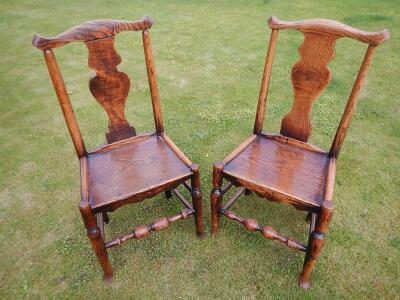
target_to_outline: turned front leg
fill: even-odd
[[[213,168],[213,177],[212,179],[213,189],[210,196],[211,204],[211,227],[212,225],[211,232],[212,234],[216,234],[219,228],[220,206],[223,194],[221,190],[222,182],[222,173],[224,165],[223,162],[215,162]]]
[[[96,219],[90,207],[85,203],[85,205],[80,205],[79,207],[83,221],[87,230],[87,235],[97,258],[103,270],[104,276],[104,281],[111,282],[113,276],[113,272],[112,268],[105,245],[104,239],[103,239],[100,228],[97,225]]]
[[[333,213],[334,207],[333,202],[329,201],[324,201],[321,206],[316,221],[315,228],[309,237],[309,241],[305,259],[304,263],[303,270],[299,277],[299,284],[301,288],[306,289],[311,288],[310,275],[324,245],[325,239],[325,235],[328,230],[329,224]]]
[[[195,221],[197,236],[200,238],[204,237],[204,227],[202,209],[202,199],[201,184],[200,177],[199,166],[195,164],[191,164],[191,170],[193,174],[191,178],[191,185],[192,191],[191,191],[193,207],[195,211],[194,217]]]

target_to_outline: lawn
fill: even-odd
[[[400,51],[400,1],[279,1],[275,0],[241,1],[24,1],[3,1],[0,5],[1,30],[0,85],[0,299],[29,298],[199,298],[203,299],[328,298],[400,298],[400,157],[399,89]],[[270,32],[266,24],[267,16],[274,15],[290,20],[320,17],[338,20],[361,29],[372,31],[388,28],[393,38],[378,49],[360,97],[360,101],[339,159],[334,199],[336,207],[326,245],[313,274],[313,288],[306,292],[297,287],[296,281],[304,256],[260,235],[247,232],[237,223],[224,220],[216,238],[196,239],[192,218],[176,223],[168,229],[139,241],[130,241],[110,253],[115,272],[114,282],[109,286],[103,283],[100,269],[91,250],[77,207],[79,200],[79,166],[41,54],[30,44],[34,34],[52,35],[90,19],[110,18],[135,20],[149,14],[156,21],[151,32],[166,132],[190,159],[200,165],[204,197],[204,219],[208,230],[212,163],[223,158],[252,132],[260,81]],[[359,42],[342,39],[337,42],[336,59],[329,64],[334,78],[315,104],[312,113],[314,128],[311,142],[325,148],[329,147],[366,47]],[[105,115],[88,90],[88,80],[93,73],[87,66],[87,51],[83,44],[75,43],[55,51],[88,149],[103,143],[107,121]],[[154,129],[140,33],[122,33],[117,38],[117,48],[124,61],[119,67],[131,76],[131,90],[127,103],[127,117],[139,132]],[[281,32],[278,40],[264,130],[279,131],[280,121],[290,108],[293,96],[290,84],[290,68],[298,58],[297,49],[303,39],[300,32]],[[234,209],[241,215],[257,219],[303,241],[307,239],[306,215],[289,206],[271,203],[252,195],[238,201]],[[160,196],[119,210],[112,215],[107,230],[109,236],[125,233],[135,225],[147,223],[159,216],[172,215],[182,207],[177,200]]]

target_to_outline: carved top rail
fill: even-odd
[[[109,20],[109,19],[87,21],[53,37],[44,37],[38,34],[35,35],[32,42],[34,46],[41,50],[61,47],[71,42],[85,42],[114,36],[123,31],[140,31],[148,29],[154,24],[150,17],[146,16],[138,21]]]
[[[108,130],[106,133],[106,139],[108,143],[116,142],[136,135],[135,127],[131,126],[125,117],[125,105],[130,87],[130,80],[127,74],[118,70],[117,66],[121,63],[121,58],[115,48],[115,35],[123,31],[143,31],[149,29],[154,22],[147,16],[138,21],[106,20],[94,20],[83,23],[53,37],[44,37],[40,35],[35,35],[32,42],[34,46],[51,56],[51,60],[55,61],[51,49],[61,47],[71,42],[84,42],[89,52],[88,63],[89,68],[94,69],[97,75],[89,80],[89,86],[90,92],[107,113],[108,119]],[[69,98],[63,91],[64,98]]]
[[[389,39],[390,36],[388,31],[385,29],[381,31],[375,32],[369,32],[360,30],[355,28],[336,21],[324,19],[314,19],[299,21],[283,21],[272,15],[268,20],[268,24],[271,29],[296,29],[306,33],[326,34],[333,35],[337,37],[347,37],[355,39],[362,42],[367,43],[371,45],[378,45]]]

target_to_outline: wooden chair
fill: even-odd
[[[43,51],[46,63],[77,154],[80,162],[81,180],[81,200],[79,207],[92,247],[104,272],[104,279],[110,282],[113,273],[107,250],[130,239],[139,239],[145,237],[152,231],[158,231],[167,227],[175,221],[194,215],[197,234],[201,236],[205,233],[202,218],[202,197],[200,186],[199,167],[191,162],[177,147],[164,132],[163,124],[149,32],[152,22],[150,18],[146,17],[136,22],[113,20],[103,20],[89,21],[51,38],[45,38],[36,34],[32,44]],[[52,50],[74,41],[84,42],[89,52],[88,64],[97,74],[88,82],[91,93],[105,110],[108,116],[108,131],[106,135],[107,144],[102,146],[91,152],[87,152],[57,63]],[[125,102],[130,88],[130,81],[127,75],[116,68],[121,59],[114,47],[115,35],[122,31],[138,31],[142,31],[144,51],[151,96],[156,132],[137,135],[134,127],[129,124],[124,115]],[[137,226],[128,234],[105,242],[104,223],[108,223],[108,213],[127,204],[135,203],[156,195],[164,191],[168,199],[174,193],[186,208],[174,216],[160,218],[148,225]],[[191,192],[193,205],[188,202],[176,188],[182,184]]]
[[[219,217],[223,215],[242,224],[248,231],[259,231],[265,238],[277,240],[291,248],[306,252],[303,270],[299,277],[300,286],[306,289],[310,287],[310,274],[323,246],[325,237],[334,208],[332,198],[335,178],[336,160],[343,143],[357,100],[358,95],[377,46],[389,38],[387,30],[379,32],[365,32],[334,21],[319,19],[291,22],[282,21],[275,17],[269,17],[268,24],[272,31],[264,69],[253,134],[221,162],[215,162],[213,169],[213,189],[211,193],[212,223],[212,233],[216,234],[219,227]],[[311,131],[310,112],[312,104],[330,81],[332,75],[326,64],[334,57],[334,49],[336,40],[343,37],[348,37],[369,44],[329,152],[307,143]],[[279,30],[296,29],[304,33],[304,40],[299,49],[300,59],[292,68],[291,76],[294,93],[294,102],[291,110],[282,120],[280,134],[269,134],[262,131],[266,101],[274,53]],[[307,246],[289,237],[282,235],[269,226],[262,226],[256,220],[243,218],[228,210],[241,194],[252,192],[268,200],[288,203],[297,209],[309,212],[310,219],[310,233]],[[238,187],[231,199],[221,206],[223,195],[234,185]],[[229,182],[222,188],[223,179]]]

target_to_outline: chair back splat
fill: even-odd
[[[96,75],[89,82],[90,92],[108,114],[108,130],[105,135],[108,143],[116,142],[136,135],[135,127],[131,126],[125,117],[125,104],[130,88],[130,80],[127,74],[118,70],[117,66],[121,63],[121,58],[115,48],[115,35],[123,31],[143,31],[143,38],[146,62],[151,90],[152,99],[156,122],[157,133],[163,132],[162,119],[158,96],[149,35],[147,31],[153,24],[150,18],[146,17],[139,21],[134,22],[115,20],[103,20],[89,21],[74,27],[54,37],[48,38],[36,35],[33,40],[34,45],[45,52],[45,57],[48,64],[56,64],[56,60],[50,49],[61,47],[71,42],[84,42],[88,50],[88,66],[95,71]],[[59,95],[66,100],[61,105],[66,107],[66,121],[70,130],[76,148],[81,149],[83,145],[75,118],[69,111],[71,105],[62,82],[60,82],[61,76],[58,67],[50,66],[49,71]],[[80,158],[84,151],[79,149]]]
[[[338,38],[347,37],[369,44],[368,48],[356,80],[330,151],[330,155],[337,157],[344,139],[357,99],[361,87],[376,46],[388,39],[389,35],[387,30],[376,32],[367,32],[359,30],[332,20],[317,19],[293,22],[282,21],[275,17],[269,17],[268,24],[272,31],[271,38],[261,87],[254,132],[258,135],[262,130],[262,124],[268,87],[278,30],[295,29],[304,33],[304,40],[299,49],[300,59],[292,68],[291,77],[294,93],[294,101],[290,112],[283,118],[280,131],[282,135],[301,141],[307,142],[312,130],[310,114],[313,103],[331,80],[331,73],[327,65],[335,57],[335,44]]]

